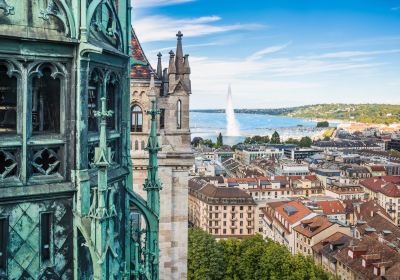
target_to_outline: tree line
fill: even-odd
[[[324,271],[321,267],[315,264],[312,258],[299,255],[292,255],[286,247],[270,240],[264,240],[261,235],[257,235],[245,238],[241,240],[233,238],[217,241],[212,236],[200,229],[192,227],[189,231],[188,274],[188,280],[250,280],[262,279],[279,280],[331,280],[338,279]]]

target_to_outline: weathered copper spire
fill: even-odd
[[[157,110],[155,100],[152,100],[152,109],[146,113],[151,115],[151,129],[146,149],[149,153],[149,160],[147,178],[144,184],[144,188],[147,192],[147,204],[150,209],[159,217],[160,211],[160,199],[159,192],[162,188],[162,186],[158,174],[158,164],[157,155],[159,150],[161,149],[158,142],[157,131],[157,125],[156,116],[161,113]]]

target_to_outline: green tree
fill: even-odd
[[[213,148],[214,146],[214,142],[213,144],[212,140],[208,139],[203,139],[205,140],[201,140],[200,143],[202,145],[206,146],[210,148]]]
[[[276,131],[272,134],[270,142],[272,144],[280,144],[280,137],[278,132]]]
[[[240,279],[265,279],[265,272],[260,264],[260,260],[265,253],[266,242],[261,235],[256,235],[251,237],[243,239],[240,244],[240,253],[241,251],[240,261],[238,265]]]
[[[197,147],[198,147],[198,146],[203,140],[203,138],[199,137],[194,137],[191,143],[192,146]]]
[[[222,244],[216,241],[213,237],[202,230],[197,228],[191,228],[189,231],[189,236],[188,241],[189,245],[188,254],[188,280],[216,280],[223,279],[225,274],[225,257],[224,248]]]
[[[299,145],[299,140],[291,138],[289,138],[284,142],[287,144],[292,144]]]
[[[293,257],[287,249],[287,248],[273,241],[268,240],[266,246],[265,252],[261,259],[261,265],[265,274],[266,279],[276,280],[285,279],[290,275],[291,271],[291,266],[290,262]]]
[[[215,147],[218,148],[222,146],[223,146],[223,138],[222,133],[219,133],[218,138],[217,136],[217,141]]]
[[[300,141],[299,142],[299,146],[302,147],[310,147],[312,144],[312,139],[310,137],[306,136],[307,137],[302,137]]]
[[[239,265],[241,261],[241,256],[240,247],[241,243],[239,239],[233,238],[228,238],[230,239],[221,240],[220,243],[224,246],[224,250],[226,263],[226,268],[224,280],[239,280]]]
[[[327,121],[319,121],[321,122],[317,122],[317,127],[329,127],[329,122]]]

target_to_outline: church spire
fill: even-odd
[[[187,53],[184,57],[184,74],[190,74],[191,72],[189,62],[189,56]]]
[[[168,70],[169,74],[176,74],[176,66],[174,62],[175,55],[173,51],[171,50],[169,53],[170,57],[169,62],[169,66]]]
[[[176,58],[175,62],[177,75],[178,74],[184,74],[184,61],[182,43],[182,39],[183,33],[182,35],[181,31],[178,31],[177,35],[176,33],[177,39]]]
[[[144,184],[144,188],[147,192],[147,204],[150,209],[159,217],[160,213],[160,197],[159,192],[162,188],[160,180],[158,174],[158,166],[157,155],[159,150],[161,149],[158,142],[157,131],[157,127],[156,116],[161,113],[157,110],[155,100],[152,100],[152,109],[146,113],[151,115],[151,128],[147,146],[145,149],[149,152],[149,160],[147,177]]]
[[[158,59],[157,68],[157,73],[156,71],[159,80],[162,80],[162,63],[161,61],[162,55],[160,51],[157,55]]]

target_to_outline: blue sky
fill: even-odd
[[[231,84],[235,108],[275,108],[320,103],[377,103],[400,104],[400,0],[249,0],[245,1],[231,0],[133,0],[133,25],[150,62],[155,65],[156,55],[159,50],[164,54],[163,64],[167,67],[168,51],[175,48],[177,31],[181,30],[184,35],[184,52],[190,54],[189,58],[192,70],[192,85],[191,108],[224,108],[227,94],[228,84]]]

